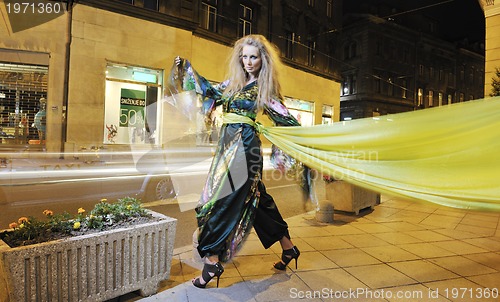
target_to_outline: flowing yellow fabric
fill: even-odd
[[[424,200],[443,205],[461,208],[500,211],[500,97],[466,102],[429,109],[356,120],[339,122],[332,125],[320,125],[309,127],[266,127],[260,131],[271,142],[288,154],[312,168],[359,186],[379,192],[413,199]]]

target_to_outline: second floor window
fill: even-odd
[[[356,42],[352,42],[347,44],[344,46],[344,59],[351,59],[356,57],[357,55],[357,46]]]
[[[242,4],[240,4],[239,19],[239,31],[238,33],[239,37],[244,37],[242,36],[248,35],[252,33],[252,28],[253,10],[249,7],[246,6]]]
[[[288,32],[286,36],[286,55],[285,53],[286,58],[291,59],[295,58],[294,57],[294,47],[296,37],[295,33],[291,32]]]
[[[316,56],[316,42],[314,41],[308,41],[308,49],[307,47],[308,53],[308,65],[311,66],[315,66]]]
[[[202,3],[201,18],[201,27],[208,30],[215,32],[216,32],[217,26],[216,22],[217,20],[217,0],[214,0],[210,1],[203,1]]]
[[[328,18],[331,18],[332,16],[333,6],[332,1],[334,0],[327,0],[326,5],[326,13]]]
[[[357,84],[356,81],[356,77],[354,74],[350,79],[350,88],[349,86],[350,92],[351,94],[355,94],[356,92],[356,88]]]
[[[348,95],[349,93],[349,87],[348,80],[347,78],[343,80],[342,86],[341,95]]]
[[[374,86],[375,84],[374,88],[375,92],[380,93],[381,91],[381,79],[380,81],[381,77],[377,75],[376,74],[374,81]]]
[[[403,79],[402,82],[401,86],[402,92],[402,98],[406,99],[407,97],[408,84],[406,79]]]
[[[158,0],[145,0],[143,1],[144,5],[144,9],[145,8],[153,10],[158,11]]]

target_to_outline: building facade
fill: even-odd
[[[496,0],[478,0],[484,12],[486,21],[485,58],[485,84],[484,90],[485,96],[489,96],[492,90],[492,78],[495,77],[495,72],[497,68],[500,68],[500,1]]]
[[[403,26],[388,18],[383,18],[370,14],[357,14],[355,15],[346,15],[340,43],[343,61],[341,68],[342,77],[341,94],[341,120],[346,120],[408,111],[438,106],[480,98],[484,96],[484,55],[479,52],[471,51],[457,44],[445,41],[434,34],[413,28],[408,24]],[[426,22],[417,20],[419,25]]]
[[[194,67],[210,81],[217,82],[224,80],[226,59],[235,40],[248,33],[263,34],[280,49],[285,66],[282,72],[282,86],[288,107],[306,124],[328,123],[339,119],[340,72],[334,63],[335,45],[328,32],[341,26],[341,8],[336,1],[285,1],[159,0],[109,0],[105,1],[83,0],[77,2],[43,1],[44,14],[31,13],[31,22],[20,19],[9,2],[2,2],[1,9],[9,21],[0,26],[0,89],[2,141],[0,148],[77,152],[82,149],[106,147],[116,149],[153,144],[161,148],[172,136],[178,135],[177,127],[170,127],[169,109],[165,106],[166,84],[174,58],[178,55],[191,61]],[[47,14],[49,4],[52,10]],[[43,126],[39,130],[35,124]]]

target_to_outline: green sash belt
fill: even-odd
[[[257,122],[246,116],[241,115],[234,113],[225,113],[223,116],[223,124],[229,124],[244,123],[250,125],[255,128],[258,133],[262,133],[266,131],[265,127],[261,124]]]

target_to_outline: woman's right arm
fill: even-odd
[[[214,107],[223,103],[222,96],[224,90],[227,86],[227,82],[223,82],[219,84],[214,85],[202,76],[198,74],[189,61],[181,58],[178,55],[174,60],[175,67],[172,70],[170,80],[174,87],[178,90],[183,91],[194,90],[203,98],[204,107]]]

